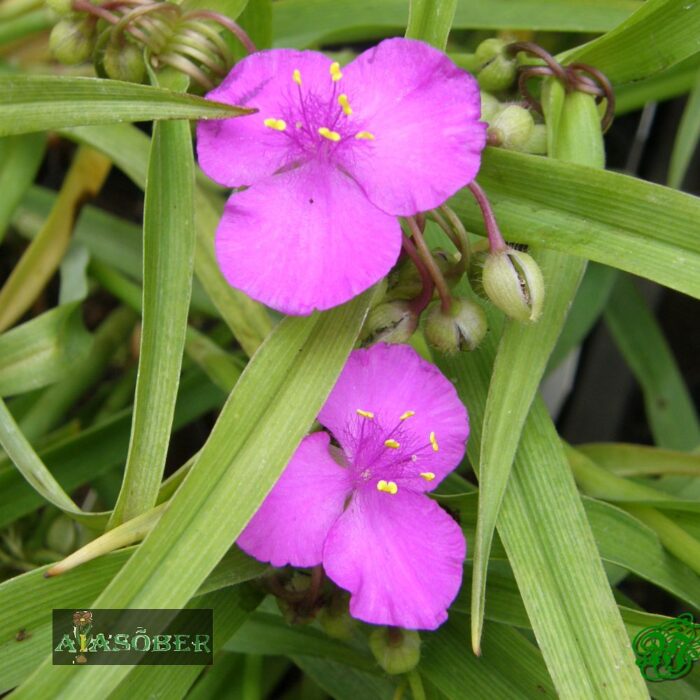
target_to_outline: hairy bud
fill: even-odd
[[[482,274],[482,283],[484,291],[492,303],[513,319],[520,321],[536,321],[541,316],[544,300],[544,281],[540,268],[532,257],[526,253],[510,248],[489,254],[484,263]]]
[[[89,18],[83,20],[72,18],[60,20],[53,28],[50,35],[49,44],[50,50],[54,57],[60,62],[67,65],[73,65],[83,63],[89,59],[93,51],[95,40],[95,26],[93,21]]]
[[[516,150],[522,150],[531,137],[535,125],[532,115],[528,109],[515,105],[509,105],[503,109],[491,120],[488,130],[489,136],[500,144],[504,148]]]
[[[477,75],[477,79],[482,90],[495,92],[508,89],[515,80],[517,72],[517,65],[515,60],[505,52],[506,43],[499,39],[491,38],[482,42],[476,49],[475,58],[480,67]]]
[[[143,83],[146,73],[146,68],[143,57],[142,51],[135,45],[127,41],[122,45],[111,42],[106,49],[102,61],[106,75],[112,79],[136,83]]]
[[[453,298],[449,312],[443,312],[440,302],[434,302],[429,306],[425,316],[424,333],[427,343],[446,354],[454,354],[460,351],[471,351],[477,348],[485,336],[488,329],[488,324],[485,312],[476,302],[463,298]]]
[[[420,659],[420,647],[421,641],[418,632],[394,627],[381,627],[372,631],[369,638],[369,646],[379,666],[387,673],[392,675],[406,673],[412,670],[418,663]]]
[[[363,331],[363,339],[368,344],[373,344],[378,342],[393,343],[402,343],[408,341],[415,331],[418,324],[418,318],[407,301],[393,301],[380,304],[372,309],[367,318]]]

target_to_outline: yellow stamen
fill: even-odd
[[[361,416],[365,418],[372,419],[374,418],[374,413],[370,411],[366,411],[361,409],[356,409],[356,413]]]
[[[395,440],[391,439],[387,439],[384,443],[386,447],[394,449],[398,449],[401,445]]]
[[[337,142],[342,138],[338,132],[332,131],[326,127],[320,127],[317,132],[322,136],[334,142]]]
[[[284,131],[287,125],[285,121],[281,119],[269,118],[264,120],[264,125],[269,128],[279,131]]]
[[[404,413],[400,416],[399,420],[403,421],[415,415],[415,412],[409,410]]]
[[[294,69],[293,74],[293,81],[301,87],[302,83],[301,74],[299,69]]]
[[[439,448],[436,437],[434,432],[431,432],[429,437],[432,448],[435,452],[439,451]]]
[[[349,103],[348,98],[346,94],[342,94],[338,96],[338,102],[342,108],[345,115],[350,116],[353,111]]]
[[[424,472],[419,475],[425,480],[430,482],[431,481],[435,479],[435,474],[431,472]]]
[[[342,73],[340,69],[340,65],[337,61],[330,64],[330,74],[333,81],[335,82],[339,81],[342,77]]]
[[[377,482],[377,490],[394,495],[398,492],[398,486],[394,481],[390,481],[381,480]]]
[[[356,139],[365,140],[374,140],[374,136],[371,132],[365,131],[359,131],[355,136]]]

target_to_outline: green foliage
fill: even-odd
[[[191,120],[235,118],[251,112],[175,90],[92,77],[91,66],[59,67],[47,60],[48,31],[58,20],[36,0],[6,0],[0,8],[0,586],[0,693],[16,689],[12,697],[207,698],[450,698],[643,698],[649,695],[629,644],[640,630],[668,619],[627,599],[618,585],[630,576],[668,594],[682,610],[700,610],[700,425],[691,395],[663,329],[632,275],[698,299],[700,294],[700,199],[680,191],[700,135],[700,4],[687,0],[276,0],[183,0],[184,9],[217,12],[240,24],[259,47],[329,48],[341,64],[381,37],[404,34],[447,51],[462,68],[477,69],[476,47],[519,31],[556,52],[561,63],[586,62],[605,72],[616,90],[618,116],[670,97],[689,96],[673,145],[667,187],[606,169],[599,107],[590,95],[567,91],[550,77],[534,92],[543,103],[547,156],[488,147],[478,177],[508,243],[525,245],[545,278],[541,319],[524,325],[488,305],[488,334],[474,352],[431,352],[420,329],[409,340],[453,382],[470,415],[471,434],[463,470],[442,482],[435,499],[457,519],[469,543],[463,583],[445,626],[421,635],[420,662],[409,674],[387,675],[370,651],[371,627],[357,623],[343,640],[330,637],[322,624],[290,625],[266,594],[281,584],[233,544],[306,436],[352,349],[367,339],[366,316],[386,309],[379,286],[328,312],[282,319],[224,281],[212,245],[227,193],[212,184],[194,164]],[[197,607],[214,609],[216,663],[210,667],[53,667],[50,656],[51,608]],[[542,381],[579,347],[602,319],[642,392],[653,446],[611,443],[565,444],[537,392]],[[463,237],[483,251],[485,228],[481,211],[467,188],[450,199]],[[672,684],[654,684],[654,698],[698,697],[700,685],[693,674]],[[205,40],[242,58],[244,50],[218,27]],[[432,219],[425,235],[436,256],[444,255],[446,239]],[[456,297],[470,304],[475,296],[467,283],[450,278]],[[409,301],[394,298],[391,303],[410,312],[409,337],[418,323]],[[515,85],[491,100],[518,101]],[[186,82],[175,70],[164,83],[177,87]],[[464,477],[470,467],[478,477],[478,489]],[[201,59],[184,32],[184,50]]]

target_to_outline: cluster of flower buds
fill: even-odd
[[[544,301],[544,281],[539,266],[528,253],[508,245],[504,241],[485,193],[474,181],[469,186],[482,211],[488,236],[487,249],[476,252],[470,249],[469,236],[454,212],[445,205],[429,213],[429,217],[448,235],[458,252],[453,255],[440,249],[429,251],[423,236],[426,221],[425,217],[408,218],[410,236],[404,239],[405,254],[384,283],[380,302],[371,309],[363,329],[363,343],[370,345],[378,342],[407,343],[422,324],[423,336],[428,344],[446,355],[477,349],[489,329],[483,300],[490,302],[513,320],[528,323],[537,321],[541,315]],[[453,292],[466,275],[475,295]]]
[[[185,74],[200,90],[209,90],[227,74],[235,59],[233,52],[221,32],[226,29],[243,44],[247,51],[256,50],[249,38],[237,24],[223,15],[205,10],[184,10],[179,4],[150,0],[109,0],[98,5],[86,0],[48,0],[49,4],[60,17],[50,33],[50,50],[59,62],[69,65],[79,64],[92,60],[98,76],[138,83],[145,81],[148,66],[165,77],[170,70]]]

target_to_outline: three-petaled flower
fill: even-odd
[[[258,108],[257,114],[220,121],[198,123],[198,158],[202,169],[217,182],[230,187],[249,187],[229,199],[217,232],[216,253],[223,274],[231,285],[285,313],[304,314],[338,305],[360,293],[385,276],[398,258],[402,235],[396,216],[408,216],[437,207],[476,176],[485,142],[485,125],[479,121],[480,99],[477,82],[441,52],[420,41],[390,38],[365,52],[343,68],[319,52],[278,49],[251,54],[236,65],[221,85],[206,96],[212,100]]]
[[[365,622],[419,629],[435,629],[447,618],[447,609],[459,590],[467,544],[458,523],[427,495],[461,461],[469,431],[468,416],[451,383],[432,365],[420,358],[410,346],[380,345],[353,352],[318,417],[321,424],[330,431],[340,447],[331,446],[329,433],[319,431],[304,438],[279,480],[238,540],[239,547],[258,559],[279,566],[311,567],[321,563],[330,579],[351,593],[350,613]]]

